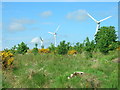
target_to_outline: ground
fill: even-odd
[[[118,87],[118,62],[114,62],[113,60],[117,60],[118,56],[118,52],[116,51],[111,51],[108,55],[104,55],[100,53],[97,53],[97,52],[93,54],[93,58],[86,58],[85,53],[73,55],[63,55],[45,54],[40,54],[36,55],[30,54],[20,55],[18,54],[14,56],[15,59],[13,65],[14,63],[14,65],[13,69],[7,70],[3,70],[3,76],[2,78],[3,82],[3,87],[6,88],[114,88]],[[68,76],[71,76],[69,75],[75,72],[76,71],[80,71],[85,73],[83,75],[79,75],[70,79],[68,79]]]

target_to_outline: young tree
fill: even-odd
[[[37,49],[38,44],[36,43],[35,43],[35,48],[33,48],[32,52],[35,56],[38,52],[38,47]]]
[[[58,44],[57,50],[58,54],[64,54],[62,55],[67,54],[68,51],[70,47],[70,42],[66,43],[64,42],[66,41],[62,41],[62,43],[61,41],[59,46]]]
[[[75,46],[74,44],[74,48],[78,53],[82,53],[83,48],[83,44],[78,42],[77,42]]]
[[[21,54],[25,54],[29,48],[30,47],[26,47],[28,46],[23,42],[19,44],[18,43],[17,52],[17,53]]]
[[[49,47],[48,47],[51,52],[55,53],[56,51],[56,47],[54,46],[55,45],[51,43]]]
[[[85,41],[84,39],[84,50],[85,50],[88,57],[92,57],[92,52],[94,51],[95,45],[93,39],[90,43],[88,36]]]
[[[116,33],[115,28],[114,26],[106,27],[104,26],[100,28],[95,36],[95,40],[97,47],[100,51],[101,52],[105,54],[107,54],[109,52],[110,48],[109,47],[111,44],[116,42],[117,37]]]

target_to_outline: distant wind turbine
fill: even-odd
[[[95,35],[100,27],[100,23],[103,21],[108,19],[109,18],[113,16],[110,16],[101,20],[98,21],[92,17],[88,12],[87,15],[94,20],[97,24]]]
[[[43,38],[40,37],[41,47],[43,46],[43,42],[44,42]]]
[[[58,30],[60,26],[59,24],[57,28],[55,31],[56,32],[47,32],[53,35],[54,37],[54,42],[55,48],[57,46],[56,41],[56,37],[57,33],[56,33]]]

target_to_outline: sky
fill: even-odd
[[[28,0],[30,1],[26,0],[1,0],[4,2],[118,2],[120,0]]]
[[[91,41],[92,39],[93,41],[96,28],[96,23],[85,13],[87,12],[91,15],[97,20],[100,20],[105,18],[109,16],[113,16],[112,17],[102,22],[101,23],[101,27],[104,26],[115,26],[116,32],[118,29],[118,3],[116,2],[3,2],[2,5],[2,48],[0,48],[0,49],[9,48],[10,48],[22,42],[25,42],[30,48],[31,49],[35,47],[34,43],[30,42],[34,40],[37,41],[39,37],[42,37],[44,41],[44,45],[46,48],[51,44],[49,43],[54,43],[54,40],[52,35],[47,32],[54,32],[58,26],[59,24],[60,26],[60,27],[57,33],[57,45],[61,41],[65,40],[67,42],[71,42],[71,44],[74,44],[78,42],[82,43],[88,36]],[[39,49],[40,47],[40,41],[38,47]],[[1,28],[1,23],[0,26]]]

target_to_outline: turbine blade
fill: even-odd
[[[53,35],[55,34],[51,32],[47,32],[49,33]]]
[[[108,19],[109,18],[113,16],[109,16],[109,17],[103,19],[98,22],[101,22]]]
[[[40,40],[43,41],[43,40],[40,36]]]
[[[97,23],[97,20],[92,17],[88,12],[87,15],[91,18]]]
[[[59,24],[55,32],[56,33],[60,27],[60,26]]]

